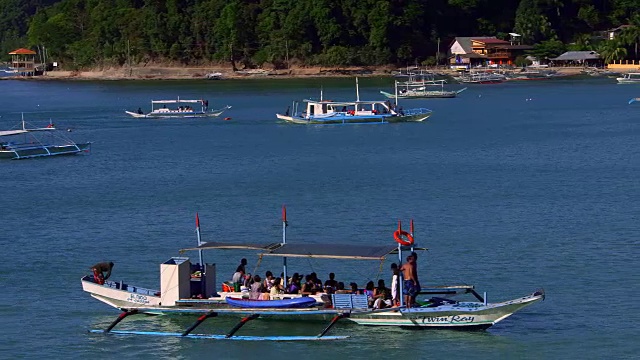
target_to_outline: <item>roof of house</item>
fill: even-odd
[[[36,53],[37,52],[27,49],[23,48],[19,48],[19,49],[13,51],[8,54],[11,55],[35,55]]]
[[[606,30],[608,32],[614,32],[618,31],[623,30],[626,28],[628,28],[632,26],[630,25],[621,25],[615,28]]]
[[[478,40],[480,41],[488,39],[494,39],[498,40],[497,39],[494,35],[494,37],[456,37],[454,40],[451,44],[452,45],[456,42],[460,43],[459,44],[467,54],[472,52],[472,39],[474,40]]]
[[[486,44],[494,44],[492,45],[499,44],[505,44],[507,45],[511,43],[508,41],[503,40],[495,38],[496,37],[486,38],[474,38],[476,37],[470,39],[473,41],[477,41]]]
[[[570,51],[566,52],[555,58],[551,58],[548,60],[559,61],[568,61],[587,60],[591,60],[600,59],[600,55],[594,51]]]

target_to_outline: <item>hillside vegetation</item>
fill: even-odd
[[[594,32],[629,23],[635,24],[640,7],[640,0],[463,0],[116,0],[0,0],[0,38],[3,54],[19,47],[45,47],[49,59],[55,59],[70,68],[131,63],[171,63],[193,65],[214,62],[231,62],[234,67],[252,67],[270,64],[280,69],[288,64],[330,66],[435,63],[436,54],[444,55],[453,37],[489,35],[507,38],[509,32],[521,33],[526,44],[542,43],[536,50],[544,54],[561,51],[570,43],[577,49],[594,47]],[[628,45],[630,55],[638,37],[626,29],[623,41],[608,45],[618,58],[628,53],[619,49]]]

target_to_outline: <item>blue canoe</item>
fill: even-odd
[[[253,300],[237,298],[225,297],[226,303],[232,306],[244,308],[305,308],[313,306],[316,304],[315,299],[310,297],[302,297],[279,300]]]

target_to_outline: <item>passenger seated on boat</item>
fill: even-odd
[[[392,306],[392,303],[390,294],[390,290],[386,287],[383,279],[378,280],[378,286],[374,290],[373,297],[374,301],[373,308],[380,309]]]
[[[282,283],[282,278],[278,277],[279,278],[275,278],[272,286],[269,292],[270,297],[273,298],[273,297],[284,293],[284,289]]]
[[[357,283],[353,282],[351,283],[350,284],[350,292],[348,293],[355,294],[359,294],[361,293],[358,287]]]
[[[319,293],[323,292],[323,288],[321,280],[319,280],[316,273],[314,272],[313,272],[309,275],[312,277],[313,285],[314,283],[313,289],[316,293],[321,292]]]
[[[305,278],[306,282],[302,285],[301,291],[300,293],[304,295],[312,295],[316,294],[316,286],[313,280],[313,276],[308,274]]]
[[[275,279],[271,271],[266,271],[265,276],[265,278],[263,282],[263,285],[267,291],[270,291],[274,283]]]
[[[249,298],[253,300],[257,300],[262,298],[262,293],[265,293],[264,288],[261,279],[259,275],[255,275],[253,278],[253,282],[250,287],[250,291]]]
[[[367,295],[368,300],[369,304],[369,308],[373,306],[373,297],[375,285],[373,281],[369,281],[366,285],[364,291],[363,289],[363,294]]]
[[[325,281],[324,285],[325,291],[328,287],[329,288],[334,292],[336,291],[337,286],[337,282],[335,279],[335,275],[334,273],[330,273],[329,275],[329,279],[326,281]]]
[[[143,112],[141,108],[139,107],[137,111],[138,114],[143,114]]]
[[[289,284],[286,289],[286,293],[291,294],[298,294],[300,290],[301,287],[300,282],[300,277],[298,273],[294,273],[292,277],[289,282]]]
[[[351,293],[351,290],[346,290],[343,282],[338,282],[336,288],[335,293],[338,294],[347,294]]]

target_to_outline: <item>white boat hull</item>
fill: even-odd
[[[522,308],[544,299],[544,293],[538,292],[518,299],[497,303],[465,302],[449,305],[442,305],[435,307],[371,309],[325,308],[321,306],[301,309],[261,308],[237,308],[229,306],[224,300],[225,296],[238,297],[242,293],[219,293],[219,297],[208,299],[185,299],[173,306],[162,306],[162,297],[151,293],[155,291],[129,286],[124,290],[114,288],[114,282],[110,285],[99,285],[86,277],[82,279],[83,290],[95,298],[113,307],[123,310],[135,310],[140,313],[155,314],[189,314],[198,315],[214,311],[220,316],[229,316],[236,317],[257,314],[263,319],[306,321],[327,321],[340,314],[349,313],[348,321],[361,325],[372,326],[384,326],[432,328],[485,329],[503,320]]]
[[[429,118],[432,114],[431,110],[423,109],[416,109],[416,111],[408,110],[405,111],[405,115],[395,115],[391,114],[377,115],[362,115],[364,116],[335,113],[330,116],[315,116],[307,117],[276,114],[277,119],[291,123],[308,125],[311,124],[369,124],[379,124],[401,122],[421,122]]]
[[[156,111],[146,114],[141,114],[134,112],[128,111],[124,112],[134,118],[161,119],[176,118],[203,118],[218,117],[227,110],[231,108],[231,106],[226,106],[220,109],[214,110],[208,112],[194,111]]]

